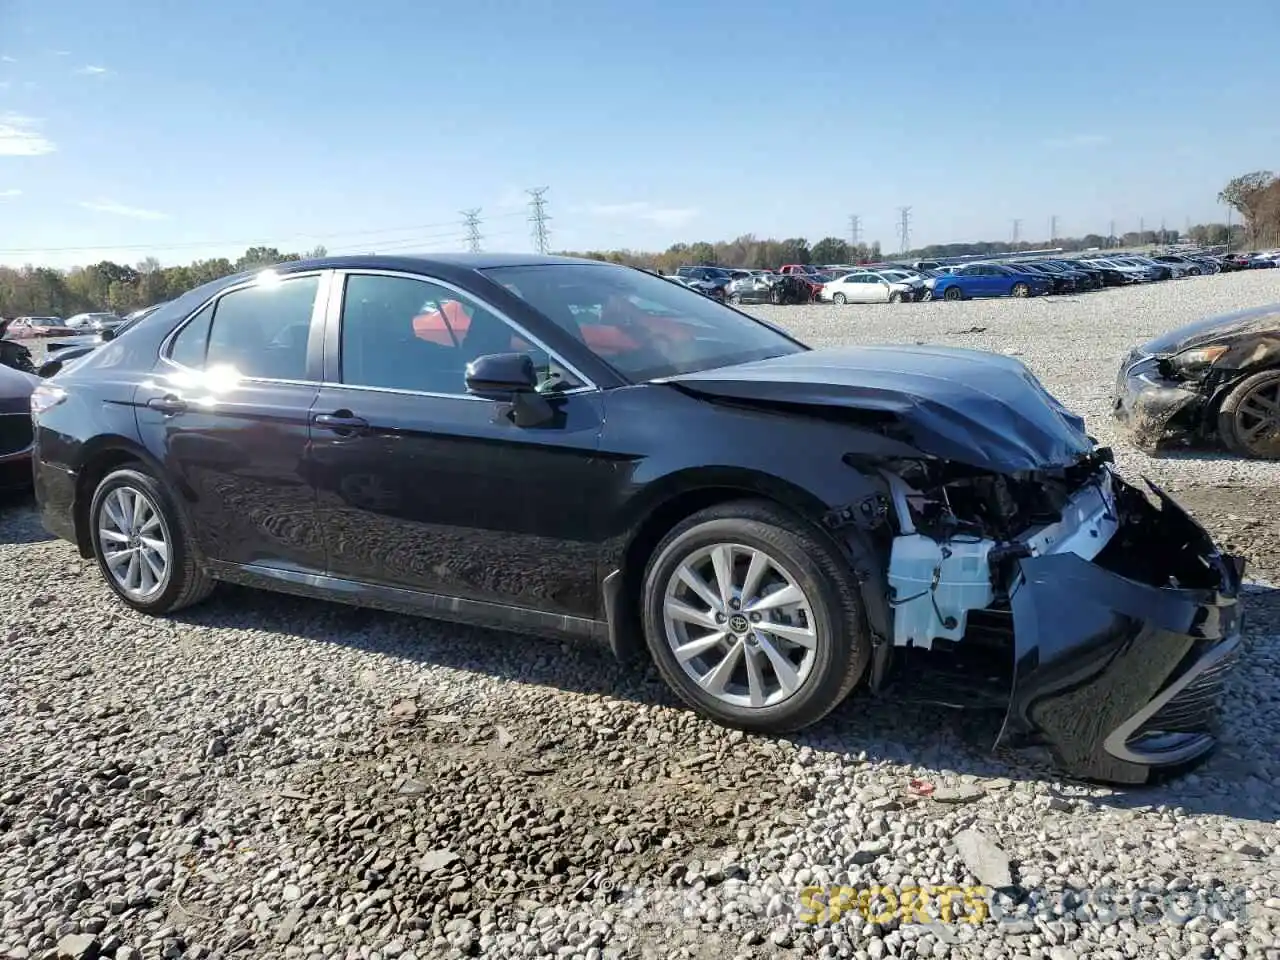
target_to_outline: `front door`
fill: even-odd
[[[193,525],[196,540],[209,559],[314,572],[323,571],[325,553],[306,467],[311,409],[317,395],[323,318],[322,288],[327,277],[318,273],[277,280],[265,279],[231,289],[198,311],[168,344],[153,379],[139,387],[135,397],[138,424],[144,445],[165,467]]]
[[[587,618],[597,615],[597,517],[614,468],[596,455],[603,422],[603,397],[521,332],[467,294],[439,282],[405,274],[352,272],[338,279],[330,311],[325,381],[313,411],[314,480],[327,541],[331,576],[447,596]],[[517,426],[508,403],[467,395],[464,381],[466,365],[479,356],[514,351],[529,353],[535,360],[554,416],[538,425]]]

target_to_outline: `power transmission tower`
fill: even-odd
[[[1052,246],[1056,244],[1058,220],[1058,215],[1055,214],[1050,216],[1050,245]]]
[[[476,208],[462,212],[467,230],[467,240],[469,252],[479,253],[481,249],[481,242],[482,238],[479,229],[480,223],[479,219],[480,209]]]
[[[1107,246],[1110,247],[1114,246],[1116,242],[1115,231],[1115,221],[1111,220],[1109,224],[1109,231],[1107,241]]]
[[[912,206],[903,206],[898,208],[900,218],[899,223],[900,253],[906,253],[910,248],[910,222]]]
[[[1139,244],[1145,244],[1145,219],[1140,217],[1139,226]]]
[[[546,204],[545,193],[550,189],[547,187],[530,189],[526,191],[531,197],[530,205],[532,213],[529,219],[533,226],[533,238],[535,249],[539,254],[547,254],[549,247],[549,231],[546,225],[550,218],[546,211]]]
[[[851,244],[855,251],[859,244],[861,236],[860,221],[860,216],[855,214],[849,216],[849,224]]]
[[[1019,241],[1020,235],[1020,231],[1022,220],[1016,218],[1012,220],[1012,241],[1011,245],[1016,246]]]
[[[1166,233],[1166,226],[1165,221],[1162,217],[1160,229],[1160,244],[1163,245],[1167,242]]]

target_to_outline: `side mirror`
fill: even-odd
[[[468,392],[475,395],[506,396],[536,391],[537,374],[532,358],[527,354],[505,353],[481,356],[470,363],[466,370],[465,381]]]

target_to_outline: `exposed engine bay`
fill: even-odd
[[[889,603],[894,612],[892,644],[929,650],[935,640],[959,641],[965,634],[970,612],[1006,603],[1017,575],[1015,560],[1068,553],[1093,561],[1116,535],[1120,525],[1114,474],[1104,457],[1094,457],[1066,470],[1020,476],[987,473],[945,462],[900,463],[880,471],[887,484],[897,535],[893,538],[888,571]]]

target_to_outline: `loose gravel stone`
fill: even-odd
[[[1221,749],[1201,768],[1154,788],[1130,791],[1067,782],[1033,758],[991,753],[997,719],[854,697],[815,728],[787,738],[752,737],[699,720],[676,702],[651,668],[619,666],[596,650],[232,588],[169,621],[140,617],[111,598],[95,568],[42,530],[29,498],[0,502],[0,957],[53,959],[74,948],[121,960],[162,957],[332,960],[466,956],[587,958],[780,956],[881,958],[1266,957],[1280,936],[1280,592],[1250,586],[1247,649],[1226,687]],[[1280,300],[1280,271],[1256,271],[1064,298],[860,307],[750,308],[815,343],[936,341],[1015,352],[1116,451],[1120,469],[1167,486],[1231,549],[1246,553],[1261,580],[1280,579],[1280,467],[1203,454],[1151,458],[1135,451],[1109,421],[1109,395],[1119,359],[1132,344],[1188,319]],[[911,792],[912,780],[936,785],[932,798]]]

